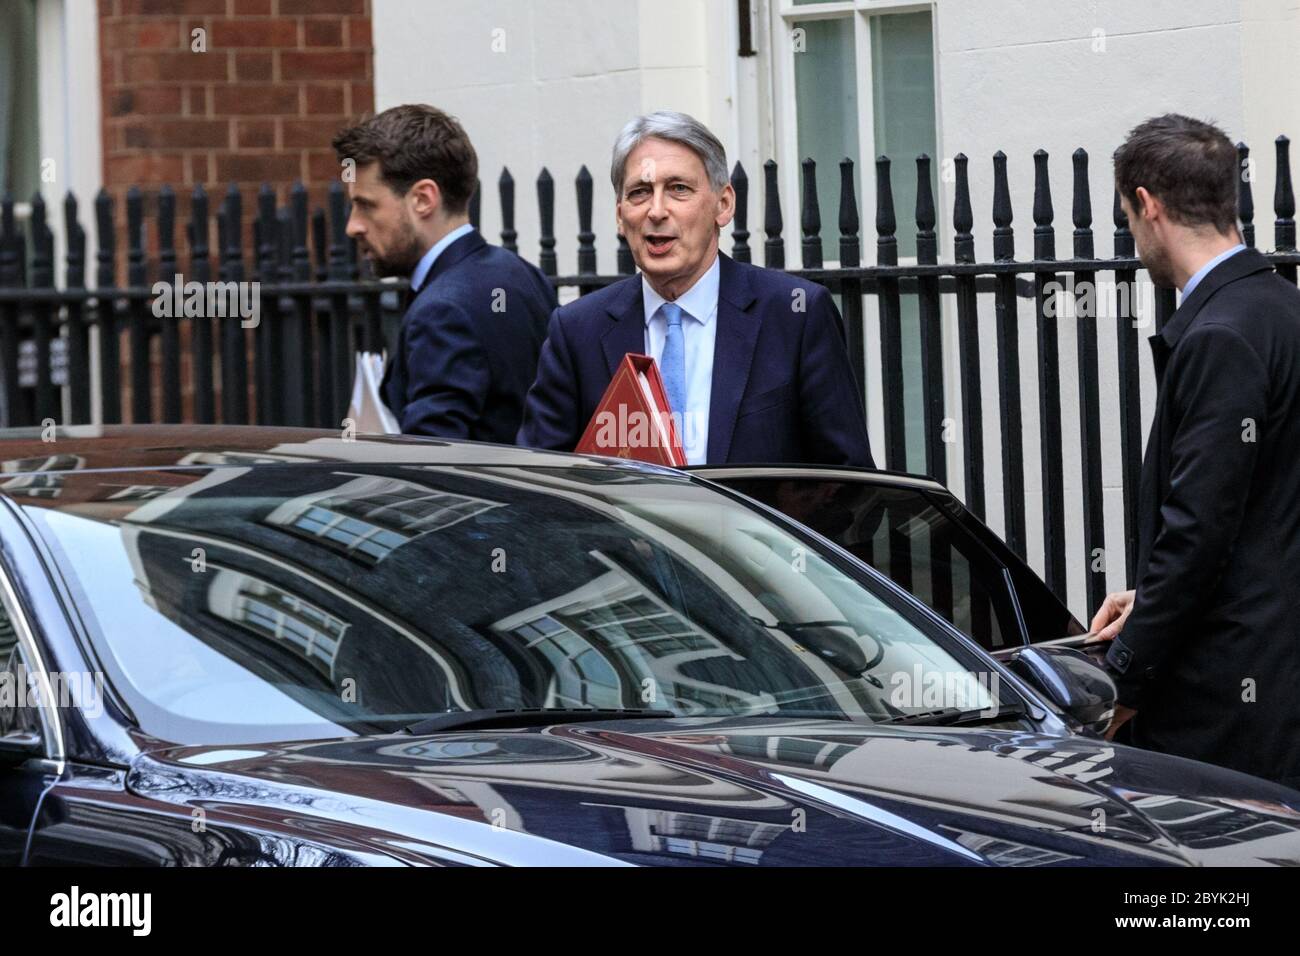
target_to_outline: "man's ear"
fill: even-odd
[[[413,211],[417,217],[426,218],[435,214],[442,206],[441,190],[434,179],[425,178],[417,181],[408,190],[407,197],[411,202]]]
[[[1137,212],[1145,219],[1151,222],[1164,216],[1163,203],[1144,187],[1138,186],[1135,191],[1138,202]]]
[[[719,198],[715,218],[715,222],[718,227],[722,228],[729,224],[733,218],[736,206],[736,199],[734,189],[729,182],[719,194]]]

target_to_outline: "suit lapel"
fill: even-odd
[[[412,289],[408,283],[401,296],[403,316],[395,349],[386,362],[379,387],[381,397],[394,409],[393,403],[387,401],[387,389],[395,364],[404,353],[404,344],[406,329],[406,315],[418,296],[439,275],[488,244],[477,230],[473,230],[448,245],[438,256],[418,289]]]
[[[1227,258],[1212,269],[1180,304],[1165,326],[1152,337],[1162,339],[1168,350],[1172,351],[1211,296],[1224,286],[1239,279],[1264,271],[1271,271],[1273,267],[1269,261],[1255,249],[1248,247]]]
[[[467,257],[488,245],[479,232],[473,230],[454,241],[439,253],[416,294],[425,288],[438,277]]]
[[[748,311],[755,299],[746,274],[738,264],[720,252],[719,296],[710,401],[707,456],[708,463],[715,464],[727,461],[739,405],[747,384],[762,317]]]
[[[601,344],[611,378],[627,353],[645,354],[646,349],[644,303],[640,275],[624,281],[624,287],[607,307],[607,311],[614,321],[601,337]]]

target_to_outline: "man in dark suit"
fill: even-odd
[[[1116,182],[1142,261],[1156,284],[1179,286],[1183,299],[1173,316],[1151,340],[1158,385],[1156,408],[1139,484],[1137,590],[1109,595],[1091,624],[1099,638],[1112,640],[1106,659],[1118,685],[1120,706],[1109,735],[1130,719],[1131,742],[1150,749],[1200,759],[1300,787],[1300,485],[1300,290],[1277,275],[1262,254],[1241,245],[1236,224],[1237,151],[1215,126],[1172,114],[1138,125],[1115,155]]]
[[[557,304],[554,289],[536,268],[509,251],[488,244],[468,221],[468,204],[476,185],[477,161],[473,146],[456,119],[431,106],[403,104],[337,134],[333,144],[344,169],[352,205],[347,231],[381,276],[408,276],[411,290],[395,348],[386,363],[380,393],[407,433],[513,444],[521,420],[525,395],[534,377],[547,317]]]
[[[734,261],[719,251],[719,232],[732,218],[735,202],[721,143],[701,124],[685,114],[665,111],[637,118],[625,127],[614,146],[611,177],[617,196],[617,221],[641,273],[563,306],[552,315],[536,381],[529,393],[519,444],[573,451],[625,353],[649,354],[657,360],[673,413],[681,416],[683,448],[689,464],[736,462],[799,462],[872,466],[860,395],[850,365],[839,315],[829,293],[817,284]]]

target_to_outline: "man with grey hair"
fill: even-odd
[[[706,127],[686,114],[664,110],[631,120],[615,140],[611,167],[618,231],[626,240],[641,272],[553,311],[534,384],[528,393],[519,444],[571,452],[594,414],[613,375],[627,353],[649,354],[657,361],[673,413],[679,416],[687,463],[810,463],[873,466],[862,405],[848,357],[840,318],[830,294],[822,286],[776,271],[739,263],[719,251],[719,231],[731,221],[736,205],[722,145]]]

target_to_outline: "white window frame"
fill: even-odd
[[[56,285],[63,286],[66,245],[63,226],[63,202],[70,189],[78,199],[78,218],[87,233],[87,263],[95,262],[94,198],[102,183],[102,157],[98,10],[95,0],[38,0],[36,7],[38,115],[38,135],[41,160],[55,160],[55,182],[39,184],[46,205],[47,220],[55,238],[55,265]],[[30,209],[29,197],[23,197],[23,205]]]
[[[873,71],[870,16],[928,11],[931,15],[935,80],[936,154],[931,160],[937,175],[942,172],[943,145],[940,112],[939,56],[936,3],[931,0],[855,0],[799,5],[786,0],[776,0],[771,4],[772,84],[774,142],[772,152],[778,164],[778,182],[783,201],[784,230],[787,268],[800,268],[802,233],[799,220],[801,200],[801,159],[798,153],[797,114],[792,26],[795,21],[841,19],[850,14],[854,22],[855,62],[859,93],[871,93],[870,81]],[[876,199],[875,192],[874,97],[859,95],[858,144],[861,190],[858,197],[862,262],[874,263]],[[838,265],[838,226],[839,190],[832,196],[819,195],[824,259],[828,266]],[[916,175],[912,161],[901,167],[898,157],[891,157],[891,184],[899,183],[901,175]],[[935,196],[936,212],[948,207],[943,175],[939,175],[939,194]],[[913,210],[900,210],[895,206],[896,221],[915,215]],[[899,264],[915,264],[915,257],[900,257]]]
[[[886,14],[930,12],[934,75],[935,154],[931,158],[936,177],[936,233],[941,261],[951,242],[948,211],[953,201],[943,175],[944,148],[940,80],[939,19],[938,0],[855,0],[797,5],[788,0],[770,0],[772,138],[770,153],[778,164],[778,186],[781,194],[786,268],[801,269],[801,158],[798,154],[797,113],[792,26],[795,21],[853,18],[855,71],[858,81],[859,225],[860,264],[876,264],[876,201],[873,74],[870,17]],[[885,426],[883,384],[870,370],[881,368],[878,300],[873,296],[863,296],[864,345],[867,369],[867,421],[871,442],[879,461],[883,462]],[[945,416],[954,405],[956,374],[954,324],[950,303],[941,302],[941,331],[944,362]],[[831,196],[819,195],[824,266],[839,266],[838,189]],[[903,176],[915,176],[914,157],[891,157],[891,187],[896,187]],[[960,460],[956,444],[946,444],[948,474]],[[914,209],[900,209],[895,198],[895,223],[914,216]],[[916,256],[898,256],[898,265],[916,264]],[[756,230],[760,249],[764,236],[761,219]]]

